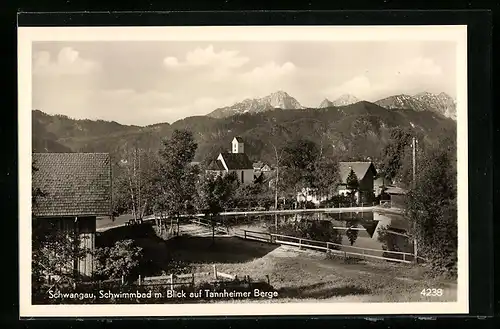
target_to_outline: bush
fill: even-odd
[[[96,268],[94,275],[98,278],[110,279],[123,277],[128,279],[135,275],[143,257],[142,248],[136,246],[133,240],[125,240],[117,241],[113,247],[109,247],[97,248],[94,253]]]
[[[329,208],[346,207],[350,207],[352,204],[352,199],[350,196],[342,195],[334,195],[333,197],[320,203],[320,207]]]

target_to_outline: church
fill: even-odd
[[[253,183],[254,179],[254,171],[252,163],[244,152],[244,141],[239,137],[235,137],[232,142],[231,152],[220,153],[217,158],[210,163],[206,171],[218,174],[224,174],[235,173],[240,183],[247,185]]]

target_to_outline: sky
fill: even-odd
[[[343,41],[285,42],[171,41],[83,41],[79,42],[32,42],[32,108],[51,114],[63,114],[72,118],[115,121],[123,124],[143,126],[163,122],[171,123],[186,117],[207,114],[217,108],[231,105],[247,98],[259,98],[280,90],[285,91],[306,107],[317,107],[325,97],[332,100],[344,94],[350,94],[367,101],[373,101],[396,94],[414,94],[425,91],[436,93],[444,92],[456,98],[456,43],[439,41],[399,41],[347,42]]]

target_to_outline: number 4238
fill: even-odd
[[[439,297],[443,295],[443,289],[439,288],[440,289],[430,288],[425,288],[427,289],[423,289],[420,294],[425,297]]]

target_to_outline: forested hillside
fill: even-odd
[[[245,141],[245,151],[253,161],[260,160],[273,164],[275,156],[274,145],[279,149],[289,141],[299,138],[308,138],[321,146],[323,152],[334,153],[344,159],[370,158],[377,160],[388,139],[391,128],[398,127],[410,129],[416,135],[430,144],[434,143],[439,135],[455,136],[456,122],[432,111],[416,111],[409,109],[387,109],[366,101],[362,101],[357,103],[339,107],[286,110],[278,109],[253,113],[245,113],[219,119],[207,116],[196,116],[183,119],[171,124],[161,123],[144,127],[122,125],[115,122],[84,120],[76,120],[60,115],[52,116],[37,110],[33,111],[33,152],[110,152],[117,160],[126,149],[135,146],[145,149],[158,150],[161,139],[170,136],[175,129],[191,130],[198,145],[195,161],[202,161],[215,155],[222,150],[228,150],[233,136],[241,136]]]

